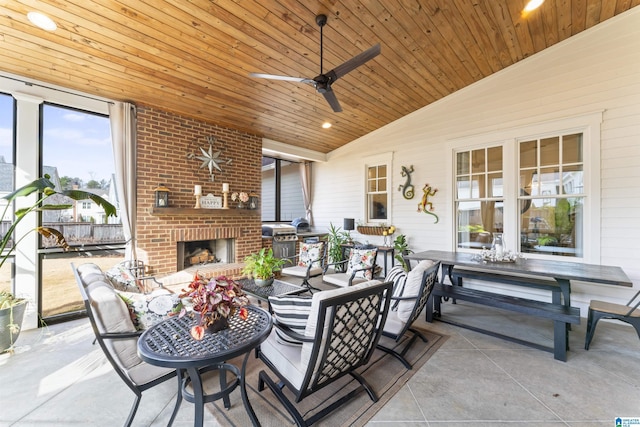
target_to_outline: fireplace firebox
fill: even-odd
[[[235,262],[235,239],[215,239],[213,240],[201,240],[195,241],[177,242],[177,270],[180,271],[192,266],[212,264],[226,264]]]

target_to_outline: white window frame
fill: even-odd
[[[371,224],[375,225],[380,224],[392,224],[392,192],[391,192],[393,172],[392,167],[393,153],[391,152],[380,154],[364,158],[364,168],[363,173],[364,177],[363,192],[363,217],[366,224]],[[368,168],[377,166],[386,166],[387,176],[386,196],[387,204],[387,218],[383,220],[379,219],[371,219],[369,214],[368,201]]]
[[[583,137],[584,183],[585,187],[583,229],[584,242],[583,256],[569,259],[559,256],[539,254],[525,254],[530,258],[546,258],[577,262],[600,263],[601,229],[601,165],[600,158],[602,110],[581,115],[516,126],[501,130],[453,139],[446,142],[450,160],[447,164],[447,173],[451,195],[449,201],[451,218],[455,218],[455,198],[452,194],[455,190],[455,161],[457,152],[471,150],[490,146],[503,145],[504,213],[504,232],[506,247],[512,250],[519,247],[518,207],[519,177],[518,148],[519,141],[542,138],[572,133],[582,133]],[[456,221],[451,221],[451,232],[448,238],[448,246],[453,251],[467,251],[456,247]]]

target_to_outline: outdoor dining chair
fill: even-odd
[[[638,291],[626,305],[618,304],[597,300],[591,300],[588,310],[587,328],[585,340],[585,350],[588,350],[596,328],[597,323],[601,319],[616,319],[628,323],[634,327],[640,339],[640,291]]]
[[[303,278],[301,286],[310,291],[319,289],[312,286],[309,281],[312,278],[322,275],[326,258],[326,242],[321,241],[310,243],[304,242],[300,244],[299,254],[295,256],[286,258],[288,265],[281,269],[282,274]]]
[[[350,248],[347,259],[333,263],[326,263],[324,269],[322,278],[323,282],[336,286],[350,286],[373,279],[376,269],[377,247],[372,245],[361,245]]]
[[[381,328],[386,318],[390,301],[386,296],[391,294],[393,283],[374,280],[349,287],[329,290],[314,293],[307,310],[308,318],[300,333],[296,332],[283,321],[278,312],[274,312],[274,329],[268,339],[260,345],[258,356],[278,379],[274,381],[264,369],[259,372],[258,390],[263,391],[266,384],[294,419],[299,427],[313,424],[354,397],[364,389],[375,403],[378,399],[377,394],[356,370],[369,362],[381,335]],[[346,375],[350,375],[360,384],[342,397],[337,396],[318,411],[305,419],[285,394],[283,388],[288,387],[297,403]],[[293,307],[279,307],[295,321],[294,327],[300,328],[300,315],[292,315]],[[276,331],[287,334],[289,338],[288,343],[282,343]],[[297,344],[291,342],[297,340]]]
[[[140,359],[137,353],[137,342],[141,332],[136,329],[131,319],[128,307],[98,266],[90,263],[84,264],[77,267],[72,263],[71,265],[96,339],[107,359],[123,382],[135,393],[135,401],[123,426],[131,426],[141,400],[143,392],[163,382],[176,377],[175,369],[158,367],[148,364]],[[168,425],[173,422],[180,406],[182,397],[179,389],[174,409]]]
[[[407,369],[412,369],[412,366],[405,357],[406,354],[419,337],[426,344],[427,338],[418,330],[413,328],[413,324],[429,301],[434,285],[437,281],[437,275],[441,263],[428,260],[424,260],[409,271],[402,289],[395,289],[391,301],[392,308],[387,317],[383,330],[383,336],[389,338],[397,343],[406,335],[410,335],[400,352],[384,345],[385,338],[378,346],[379,349],[388,353],[395,357],[403,363]],[[406,260],[408,266],[410,261]]]

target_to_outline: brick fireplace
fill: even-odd
[[[211,268],[202,268],[203,273],[210,276],[222,274],[234,277],[239,277],[243,259],[249,254],[258,251],[262,245],[260,210],[239,209],[230,200],[230,209],[195,209],[194,185],[201,185],[203,193],[222,197],[222,183],[229,183],[231,192],[245,191],[260,194],[261,182],[261,137],[151,108],[139,105],[137,113],[137,237],[138,257],[144,260],[150,269],[150,273],[160,277],[172,275],[178,271],[178,242],[200,241],[222,239],[234,239],[234,259]],[[210,177],[208,167],[201,168],[202,161],[193,158],[190,153],[198,154],[201,148],[208,150],[211,135],[215,138],[213,145],[214,151],[221,151],[220,157],[231,160],[230,164],[222,164],[222,171],[214,170],[214,182]],[[168,208],[156,208],[154,188],[163,183],[170,191]]]

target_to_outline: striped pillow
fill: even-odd
[[[393,281],[393,297],[401,297],[404,291],[405,286],[407,277],[407,273],[401,265],[397,265],[390,269],[385,278],[385,282]],[[400,301],[396,300],[392,301],[390,309],[392,310],[396,310]]]
[[[304,335],[311,307],[312,297],[308,296],[272,296],[268,298],[273,316],[278,322],[290,328],[297,333]],[[276,342],[284,345],[301,346],[302,342],[287,335],[276,327]]]

